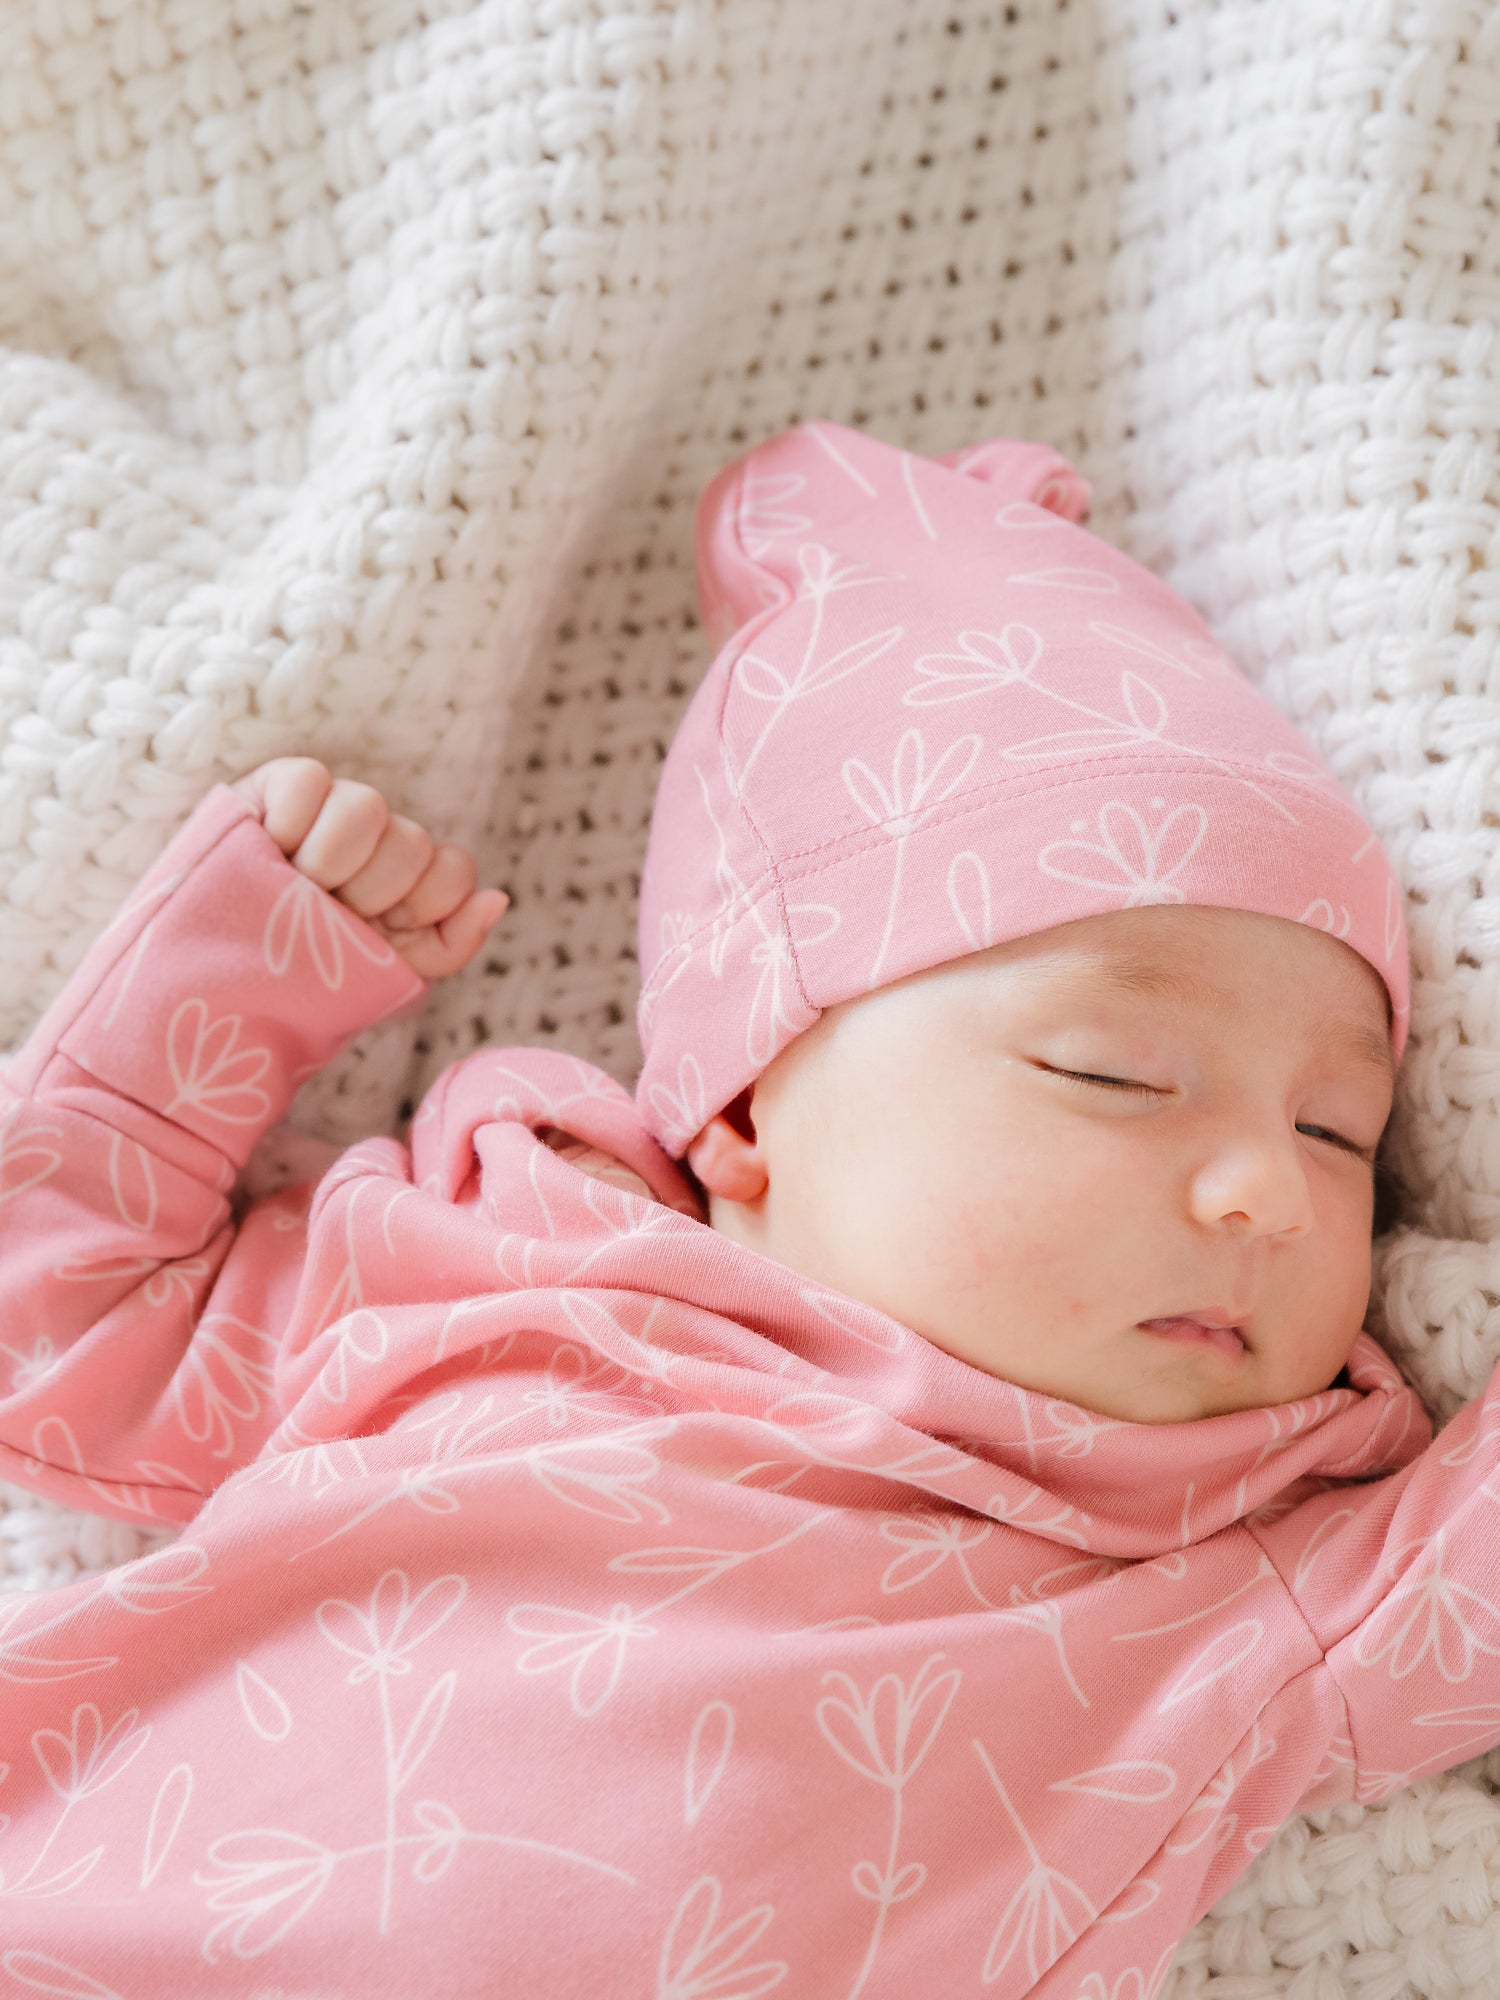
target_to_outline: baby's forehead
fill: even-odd
[[[956,962],[994,990],[1025,997],[1144,1000],[1181,1012],[1222,1015],[1258,1003],[1270,1029],[1284,1018],[1289,1032],[1302,1015],[1334,1016],[1370,1030],[1387,1049],[1391,1004],[1382,978],[1360,954],[1322,929],[1263,914],[1192,905],[1165,905],[1104,913],[1010,941]]]

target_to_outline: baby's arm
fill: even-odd
[[[302,1082],[365,1027],[423,996],[425,979],[456,970],[474,954],[505,902],[498,890],[475,891],[473,860],[389,812],[373,788],[336,782],[313,760],[283,759],[209,795],[149,873],[0,1077],[0,1475],[73,1504],[134,1519],[187,1521],[224,1476],[250,1459],[278,1421],[275,1357],[303,1271],[309,1184],[252,1203],[236,1224],[230,1204],[236,1173]]]

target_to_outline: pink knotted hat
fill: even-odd
[[[705,621],[720,650],[682,719],[661,774],[641,886],[638,1110],[674,1158],[827,1007],[985,947],[1086,916],[1157,902],[1209,905],[1277,916],[1329,932],[1363,956],[1386,982],[1397,1060],[1407,1037],[1408,971],[1400,892],[1375,834],[1310,746],[1240,673],[1190,606],[1146,570],[1082,527],[1090,490],[1065,459],[1048,446],[1000,438],[932,460],[821,421],[778,435],[721,471],[697,507],[696,559]]]

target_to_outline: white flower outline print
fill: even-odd
[[[759,1070],[768,1065],[780,1046],[779,1029],[796,1029],[796,1018],[784,1005],[786,986],[797,989],[796,949],[823,942],[839,928],[842,913],[833,904],[786,904],[787,932],[765,918],[758,903],[749,911],[761,935],[749,952],[750,963],[758,969],[757,983],[751,1001],[746,1027],[747,1058]]]
[[[1101,1914],[1080,1884],[1047,1862],[1013,1802],[984,1744],[976,1737],[971,1742],[1011,1822],[1029,1865],[993,1931],[980,1975],[983,1985],[993,1985],[1003,1976],[1014,1957],[1024,1956],[1029,1991]]]
[[[747,467],[742,480],[737,511],[737,527],[742,547],[752,560],[760,560],[771,546],[782,537],[809,532],[813,525],[812,516],[791,510],[787,504],[801,494],[807,483],[805,474],[764,472]]]
[[[1127,892],[1123,907],[1185,902],[1185,892],[1173,880],[1197,855],[1210,825],[1208,812],[1198,802],[1180,802],[1151,832],[1141,814],[1124,800],[1112,799],[1100,808],[1097,818],[1098,841],[1076,838],[1051,842],[1037,854],[1038,871],[1058,879],[1097,889]],[[1085,830],[1086,822],[1074,822],[1075,835]]]
[[[680,1899],[661,1949],[657,1972],[657,2000],[757,2000],[783,1982],[789,1968],[786,1960],[769,1958],[745,1965],[742,1960],[755,1948],[776,1914],[774,1904],[758,1903],[733,1920],[720,1924],[724,1892],[719,1877],[703,1876],[695,1880]]]
[[[384,1571],[362,1606],[334,1596],[317,1605],[314,1619],[327,1642],[357,1662],[344,1676],[348,1684],[357,1684],[375,1674],[403,1676],[412,1671],[408,1654],[445,1624],[461,1606],[469,1591],[466,1577],[450,1572],[432,1579],[413,1595],[409,1573],[397,1566]]]
[[[1194,742],[1166,734],[1171,719],[1167,704],[1155,685],[1128,668],[1121,671],[1119,686],[1125,717],[1116,716],[1047,685],[1036,676],[1046,646],[1042,634],[1027,624],[1012,620],[997,634],[973,628],[959,633],[960,652],[923,653],[914,664],[921,681],[903,691],[902,705],[920,707],[992,696],[1019,683],[1097,726],[1062,730],[1006,744],[1001,753],[1008,761],[1054,763],[1088,753],[1126,751],[1133,747],[1167,750],[1196,759],[1249,790],[1293,826],[1300,823],[1286,802],[1233,763]],[[1200,678],[1195,672],[1145,640],[1130,648]],[[1273,753],[1266,762],[1277,774],[1308,782],[1276,761]],[[1095,626],[1117,641],[1129,641],[1123,628]]]
[[[905,628],[898,624],[873,633],[860,633],[836,651],[820,658],[826,600],[835,590],[881,578],[837,572],[832,562],[817,576],[808,567],[809,548],[799,551],[808,588],[798,599],[812,602],[813,614],[800,659],[790,673],[761,654],[747,649],[736,664],[735,683],[750,699],[769,705],[772,711],[732,780],[741,794],[760,753],[780,718],[795,704],[829,688],[883,659],[904,636]]]
[[[862,759],[846,759],[841,767],[844,785],[863,815],[896,843],[896,859],[885,929],[866,984],[872,990],[878,983],[893,930],[901,882],[904,844],[941,803],[958,791],[968,777],[983,747],[983,738],[973,733],[952,740],[929,772],[925,741],[920,729],[905,730],[894,749],[889,788]]]
[[[708,1121],[707,1100],[701,1068],[695,1055],[690,1052],[679,1056],[676,1090],[664,1084],[653,1085],[650,1092],[650,1102],[655,1113],[667,1125],[674,1136],[684,1135],[691,1140]]]
[[[928,653],[918,656],[913,665],[922,682],[905,689],[902,704],[912,707],[946,704],[977,694],[991,693],[1027,680],[1042,657],[1042,637],[1033,627],[1013,621],[996,634],[969,628],[958,633],[959,653]]]
[[[823,1674],[822,1686],[841,1686],[843,1695],[824,1695],[816,1704],[815,1719],[830,1748],[855,1772],[891,1792],[892,1820],[884,1863],[860,1859],[850,1871],[854,1892],[877,1907],[861,1965],[846,2000],[859,2000],[882,1943],[890,1909],[919,1893],[928,1880],[927,1864],[915,1859],[898,1866],[905,1788],[928,1753],[940,1731],[963,1676],[958,1668],[934,1673],[946,1656],[938,1651],[923,1661],[908,1687],[894,1672],[879,1676],[866,1694],[848,1673],[836,1669]]]
[[[164,1107],[165,1116],[174,1117],[184,1106],[228,1124],[249,1126],[270,1120],[271,1098],[260,1082],[273,1073],[271,1050],[257,1044],[240,1045],[243,1016],[233,1013],[211,1017],[205,999],[195,996],[182,1002],[172,1014],[165,1035],[167,1065],[176,1092]]]
[[[340,990],[356,953],[375,966],[393,965],[397,953],[360,918],[307,876],[297,872],[283,890],[267,916],[262,939],[262,957],[272,976],[287,977],[304,946],[307,957],[322,985],[331,992]]]
[[[1352,927],[1352,915],[1347,906],[1341,904],[1336,907],[1324,896],[1311,901],[1296,920],[1300,923],[1321,930],[1338,939],[1347,941]]]

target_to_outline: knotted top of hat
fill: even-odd
[[[1315,751],[1241,673],[1190,606],[1159,579],[1084,527],[1089,488],[1049,446],[1000,438],[930,460],[833,423],[812,422],[769,440],[718,473],[699,499],[695,549],[705,625],[720,649],[685,714],[662,771],[642,880],[639,1110],[674,1157],[826,1008],[915,972],[1074,919],[1147,904],[1202,904],[1277,916],[1331,933],[1366,959],[1387,985],[1395,1056],[1406,1040],[1409,974],[1400,893],[1378,839]]]

